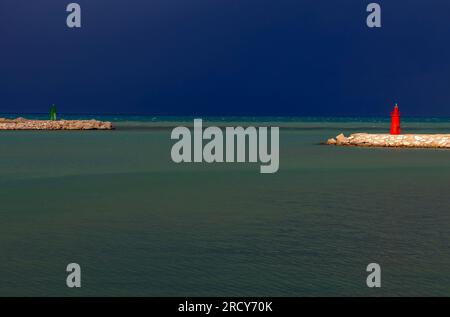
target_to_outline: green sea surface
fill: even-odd
[[[173,163],[170,156],[172,142],[170,135],[172,122],[146,121],[117,119],[115,131],[0,131],[0,296],[420,296],[450,296],[450,150],[365,148],[324,146],[319,143],[340,133],[385,131],[389,123],[375,120],[308,120],[297,122],[282,120],[261,120],[261,125],[281,125],[280,142],[280,168],[277,174],[259,174],[259,164],[251,163],[231,164]],[[431,121],[424,124],[409,122],[410,131],[450,133],[450,121]],[[366,266],[371,262],[380,263],[382,271],[382,288],[372,290],[366,286]],[[73,262],[81,264],[82,288],[70,290],[66,285],[66,265]]]

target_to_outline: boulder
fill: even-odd
[[[336,137],[336,144],[339,145],[348,144],[349,142],[347,138],[346,138],[344,134],[343,135],[342,133],[337,136]]]

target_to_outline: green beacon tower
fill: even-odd
[[[57,110],[55,105],[53,104],[50,109],[50,120],[52,121],[56,121],[57,119]]]

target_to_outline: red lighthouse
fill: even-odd
[[[401,133],[400,120],[400,114],[399,109],[397,104],[396,103],[393,112],[391,112],[391,125],[390,134],[394,135],[398,135]]]

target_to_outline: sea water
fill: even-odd
[[[176,164],[170,159],[171,129],[179,124],[186,125],[192,118],[176,118],[124,116],[91,117],[113,121],[117,129],[112,131],[0,131],[0,295],[5,296],[239,296],[450,295],[450,150],[420,149],[352,148],[319,145],[323,141],[340,133],[388,131],[389,121],[377,118],[203,118],[215,125],[249,125],[280,126],[280,168],[276,174],[259,174],[257,163],[211,164],[202,163]],[[403,131],[414,133],[450,133],[450,119],[411,118],[403,121]],[[82,288],[69,290],[66,285],[66,265],[73,262],[80,264],[82,272]],[[380,263],[382,271],[382,288],[370,289],[366,286],[367,264]],[[87,116],[66,116],[70,118],[91,118]]]

